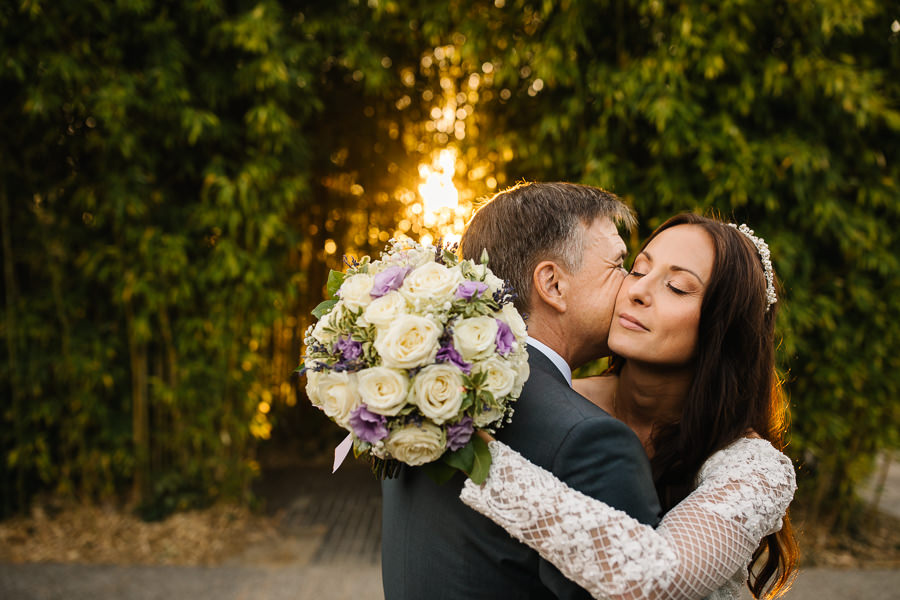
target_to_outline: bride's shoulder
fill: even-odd
[[[606,374],[576,379],[572,381],[573,389],[582,396],[586,398],[596,405],[612,414],[612,404],[618,382],[618,375]]]

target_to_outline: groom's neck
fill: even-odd
[[[561,356],[571,368],[574,355],[571,344],[567,343],[567,336],[559,327],[555,327],[540,319],[533,320],[529,318],[528,327],[528,335],[542,343]]]

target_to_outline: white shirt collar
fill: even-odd
[[[555,351],[543,343],[528,335],[526,338],[527,345],[535,348],[547,357],[559,370],[564,376],[570,387],[572,386],[572,372],[570,367],[564,359]]]

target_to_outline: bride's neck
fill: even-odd
[[[654,427],[674,422],[680,418],[683,405],[692,380],[693,373],[688,369],[660,369],[658,365],[648,365],[627,360],[619,373],[618,384],[614,400],[614,416],[627,424],[639,437],[647,450],[651,453],[650,440]]]

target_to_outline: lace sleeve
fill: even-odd
[[[500,442],[489,443],[493,459],[489,478],[482,487],[468,480],[461,494],[462,501],[505,528],[510,534],[531,547],[597,599],[698,599],[723,586],[731,577],[745,569],[761,538],[781,528],[781,521],[795,490],[794,472],[790,460],[762,439],[742,439],[712,456],[701,469],[698,486],[692,494],[667,513],[656,530],[603,503],[576,491]]]

